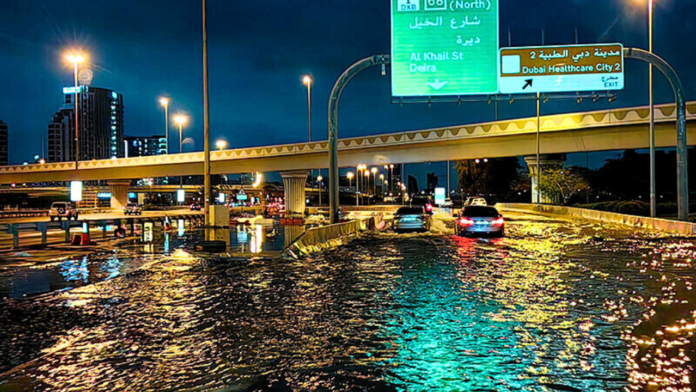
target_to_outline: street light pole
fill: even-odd
[[[536,167],[537,186],[536,189],[536,203],[541,205],[541,176],[540,153],[540,98],[540,93],[537,93],[536,105],[537,115],[537,124],[536,143],[536,160],[537,158]]]
[[[181,115],[177,115],[174,119],[174,120],[177,124],[179,127],[179,145],[180,149],[179,153],[182,154],[183,152],[183,126],[188,120],[187,116]],[[180,185],[183,185],[183,176],[181,176],[180,179]]]
[[[180,154],[184,153],[183,152],[183,140],[182,136],[183,132],[183,121],[180,121],[179,124],[179,128],[180,144],[179,142],[180,148]],[[183,176],[180,176],[180,186],[183,187]]]
[[[79,163],[79,91],[78,70],[78,66],[79,62],[76,57],[74,64],[74,81],[76,90],[75,95],[75,151],[76,169],[78,169]]]
[[[317,182],[319,189],[319,207],[323,206],[322,205],[322,184],[323,178],[320,174],[317,178]]]
[[[73,65],[74,82],[75,88],[75,108],[74,112],[75,126],[75,154],[76,170],[78,169],[79,163],[79,96],[80,92],[78,76],[79,70],[79,64],[85,60],[81,54],[69,54],[64,57]]]
[[[162,98],[160,101],[161,105],[164,107],[165,111],[165,133],[167,156],[169,153],[169,118],[168,111],[170,100],[167,98]]]
[[[209,94],[208,71],[208,55],[207,32],[207,0],[202,0],[202,16],[203,38],[203,77],[204,131],[204,185],[205,213],[206,225],[209,221],[210,206],[211,196],[211,179],[210,144],[209,135],[210,131],[209,106]]]
[[[356,169],[357,174],[356,181],[356,206],[360,206],[360,185],[361,173],[361,169],[362,165],[360,164],[359,164]]]
[[[654,102],[653,79],[654,79],[653,64],[650,62],[649,69],[649,99],[650,137],[650,203],[651,217],[655,218],[657,216],[656,197],[656,174],[655,129],[654,106]],[[654,15],[654,7],[653,0],[648,0],[649,28],[649,53],[653,55],[653,37]]]
[[[303,83],[307,86],[308,106],[308,141],[311,142],[312,140],[312,104],[311,87],[313,81],[310,76],[304,76]]]

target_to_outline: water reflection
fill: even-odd
[[[89,277],[88,262],[88,257],[83,258],[78,260],[70,260],[60,263],[60,272],[63,277],[65,281],[70,282],[76,281],[85,283],[88,282]]]

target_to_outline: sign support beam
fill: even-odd
[[[338,156],[338,113],[340,98],[348,83],[359,73],[373,66],[385,66],[389,64],[391,60],[389,55],[376,55],[361,60],[351,66],[340,76],[335,85],[330,96],[328,112],[329,152],[329,190],[330,212],[330,220],[332,224],[338,223],[339,197],[339,179]]]
[[[686,118],[686,97],[683,85],[676,71],[663,59],[656,55],[644,50],[635,48],[624,48],[624,57],[628,59],[634,59],[644,61],[650,63],[661,72],[667,79],[674,90],[677,114],[676,119],[677,141],[676,149],[677,159],[677,182],[678,204],[678,219],[681,221],[688,221],[689,213],[689,195],[688,172],[688,152]]]

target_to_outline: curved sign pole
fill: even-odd
[[[329,150],[329,187],[330,209],[330,219],[332,224],[338,223],[339,198],[339,179],[338,156],[338,113],[340,98],[346,86],[354,76],[368,68],[375,66],[381,65],[385,66],[390,64],[390,56],[386,55],[378,55],[369,57],[359,61],[346,70],[339,78],[334,87],[330,96],[328,114]]]
[[[668,80],[674,91],[676,103],[676,119],[677,141],[676,145],[677,167],[678,220],[682,221],[688,221],[689,213],[688,159],[687,129],[686,124],[686,97],[683,85],[678,75],[672,67],[664,60],[658,56],[642,49],[630,48],[624,48],[624,58],[641,60],[650,63],[661,72]]]

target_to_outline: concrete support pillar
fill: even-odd
[[[123,208],[127,206],[128,202],[128,197],[129,189],[131,182],[130,180],[109,180],[108,183],[110,193],[112,194],[111,199],[111,210],[123,210]]]
[[[541,200],[538,199],[537,185],[537,160],[536,156],[531,156],[529,157],[525,157],[525,162],[527,163],[529,170],[531,182],[531,187],[532,203],[537,204],[559,204],[561,200],[556,200],[542,193],[541,196]],[[555,154],[553,155],[540,155],[540,164],[542,173],[541,174],[543,178],[545,169],[558,168],[562,168],[567,159],[566,154]]]
[[[306,207],[306,196],[305,191],[307,178],[309,174],[309,171],[294,171],[281,173],[284,185],[284,191],[286,210],[287,215],[300,215],[304,216]]]

